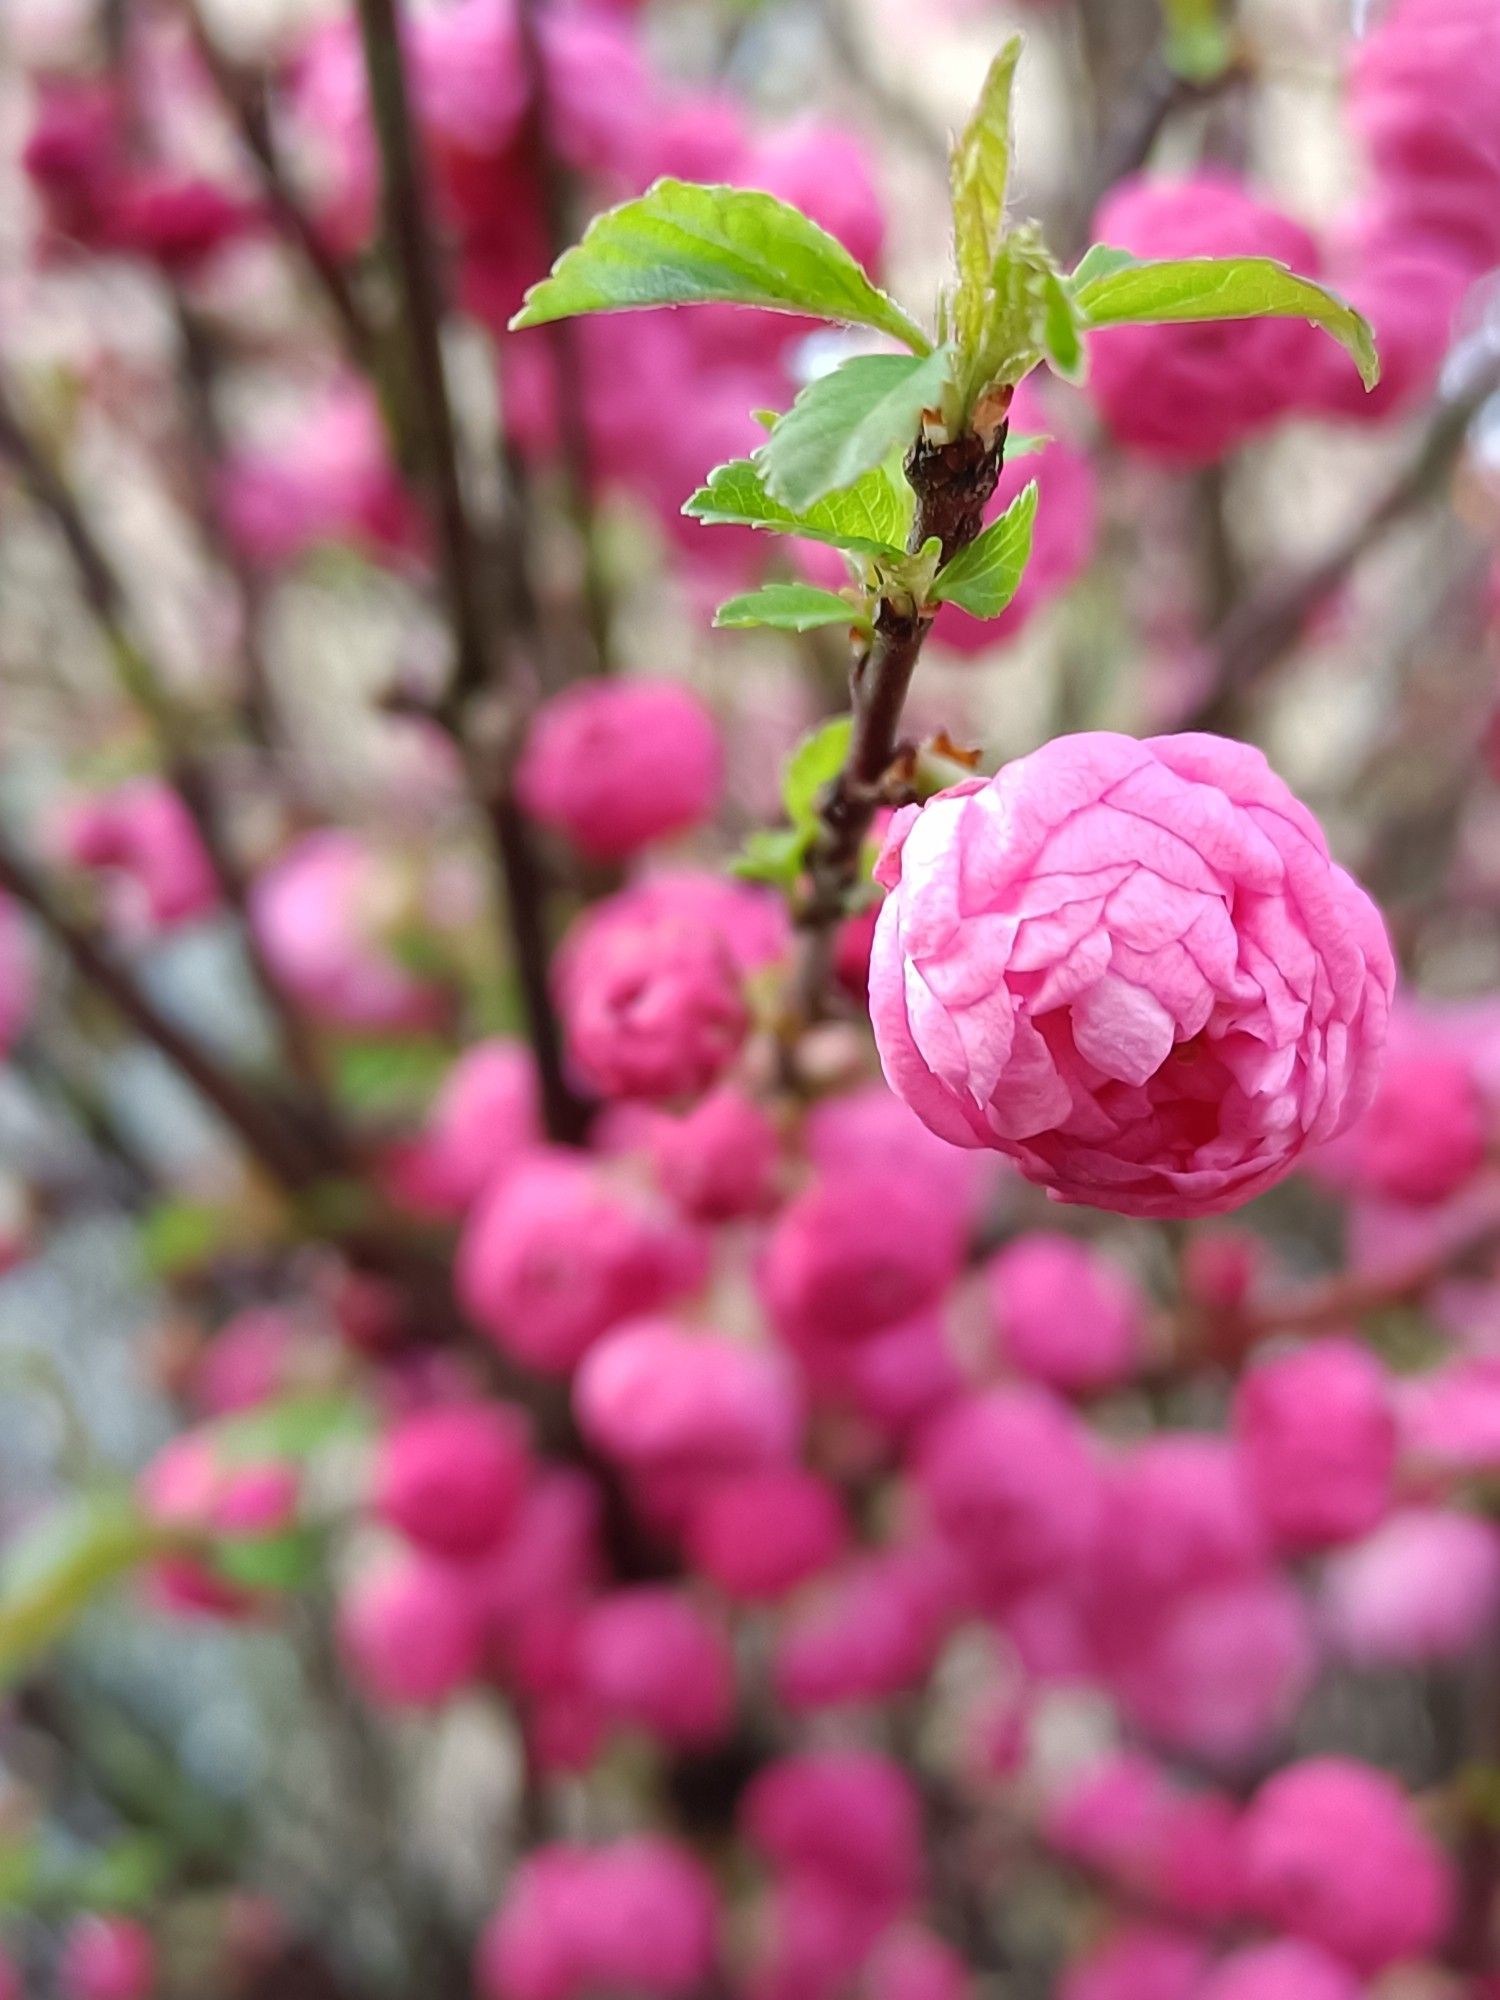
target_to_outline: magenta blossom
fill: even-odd
[[[652,842],[697,824],[714,808],[722,782],[722,752],[713,719],[697,696],[676,681],[644,679],[580,684],[550,699],[534,720],[516,776],[518,799],[532,816],[566,834],[581,853],[600,861],[625,860]]]
[[[383,1438],[373,1474],[373,1498],[376,1514],[429,1554],[459,1560],[480,1557],[505,1538],[517,1516],[530,1467],[527,1427],[519,1412],[502,1404],[472,1403],[419,1411],[398,1422]]]
[[[1209,1963],[1208,1949],[1194,1937],[1160,1926],[1136,1923],[1115,1932],[1068,1968],[1057,1990],[1059,2000],[1197,2000],[1201,1979]]]
[[[1086,1245],[1059,1234],[1037,1231],[1017,1238],[992,1259],[987,1270],[991,1306],[1002,1356],[1019,1372],[1065,1393],[1089,1394],[1127,1380],[1144,1355],[1145,1303],[1125,1271]]]
[[[1304,1553],[1352,1540],[1374,1528],[1391,1505],[1397,1448],[1396,1414],[1387,1374],[1373,1354],[1351,1338],[1327,1338],[1299,1350],[1275,1354],[1247,1370],[1237,1387],[1233,1416],[1234,1431],[1260,1514],[1273,1539],[1284,1550]]]
[[[355,1682],[373,1702],[385,1707],[426,1708],[440,1705],[475,1676],[481,1663],[483,1639],[479,1600],[468,1571],[418,1556],[393,1558],[358,1576],[343,1594],[339,1609],[339,1638],[344,1659]]]
[[[575,1407],[583,1433],[612,1458],[637,1470],[702,1474],[730,1473],[791,1458],[799,1440],[802,1414],[795,1374],[781,1353],[660,1319],[625,1323],[607,1334],[586,1357],[575,1383]]]
[[[1174,463],[1209,464],[1305,401],[1318,366],[1317,337],[1301,319],[1263,319],[1168,326],[1124,326],[1105,329],[1091,344],[1090,391],[1115,437],[1147,455]],[[1094,217],[1096,239],[1149,260],[1233,256],[1270,257],[1314,279],[1320,267],[1317,246],[1307,230],[1223,175],[1206,173],[1180,181],[1139,178],[1119,184]]]
[[[1254,748],[1205,734],[1135,740],[1105,732],[1059,738],[987,780],[971,780],[897,815],[877,872],[890,891],[877,927],[871,974],[871,1014],[887,1080],[934,1130],[957,1145],[997,1147],[1060,1197],[1144,1216],[1186,1216],[1230,1210],[1285,1176],[1305,1148],[1337,1134],[1365,1107],[1376,1085],[1395,975],[1385,929],[1371,900],[1330,858],[1321,830]]]
[[[157,1985],[158,1955],[151,1933],[136,1919],[120,1916],[84,1917],[69,1930],[59,1968],[59,1990],[67,2000],[149,2000]]]
[[[1193,2000],[1365,2000],[1366,1989],[1346,1965],[1316,1946],[1295,1940],[1281,1940],[1240,1948],[1226,1956],[1200,1985],[1193,1987]]]
[[[208,914],[220,900],[213,868],[189,811],[176,791],[156,778],[140,778],[106,793],[74,801],[63,810],[54,837],[63,857],[78,867],[103,874],[109,881],[111,914],[123,928],[147,932],[172,929]]]

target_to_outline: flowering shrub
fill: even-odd
[[[0,82],[10,261],[0,322],[0,1373],[0,2000],[1423,2000],[1500,1996],[1500,1009],[1494,991],[1500,17],[1489,0],[1397,0],[1355,11],[1076,0],[1011,9],[605,0],[349,0],[243,8],[14,0]]]

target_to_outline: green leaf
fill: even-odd
[[[932,342],[892,299],[877,288],[843,245],[798,210],[768,193],[718,185],[699,185],[665,177],[640,196],[593,219],[580,243],[562,254],[548,277],[531,288],[510,326],[517,330],[587,313],[705,302],[736,303],[874,327],[922,355]]]
[[[739,879],[769,884],[789,895],[800,875],[812,836],[812,827],[804,826],[788,829],[756,829],[749,833],[740,851],[730,862],[730,873]]]
[[[423,1108],[452,1063],[452,1050],[438,1039],[419,1037],[349,1040],[336,1048],[333,1055],[334,1080],[339,1099],[357,1112],[374,1116],[408,1113]]]
[[[1202,83],[1222,75],[1233,59],[1234,41],[1221,15],[1219,0],[1162,0],[1166,24],[1163,51],[1168,67],[1180,76]]]
[[[148,1276],[165,1279],[179,1276],[203,1267],[222,1249],[230,1233],[230,1219],[223,1206],[183,1196],[163,1198],[145,1213],[139,1226],[137,1245]]]
[[[1044,349],[1050,366],[1061,378],[1074,383],[1082,382],[1087,373],[1087,352],[1083,339],[1080,318],[1070,291],[1056,271],[1047,271],[1041,279],[1042,316],[1041,321]]]
[[[1070,282],[1075,290],[1094,280],[1137,265],[1140,261],[1133,253],[1120,248],[1096,242],[1087,249],[1072,273]]]
[[[242,1537],[215,1542],[212,1554],[213,1570],[238,1588],[260,1592],[282,1593],[305,1588],[317,1574],[319,1557],[318,1538],[308,1531],[296,1530],[280,1534]]]
[[[770,497],[799,512],[844,489],[916,441],[924,411],[940,407],[950,376],[951,352],[943,347],[925,356],[881,354],[851,357],[831,372],[808,384],[754,456]]]
[[[158,1834],[134,1830],[87,1857],[68,1874],[66,1885],[71,1901],[87,1910],[131,1911],[145,1909],[153,1903],[172,1873],[172,1859],[166,1843]]]
[[[1343,300],[1274,259],[1232,258],[1138,263],[1090,279],[1075,287],[1075,299],[1088,324],[1095,328],[1134,323],[1184,323],[1269,317],[1302,318],[1328,332],[1349,351],[1367,388],[1373,387],[1381,373],[1369,323]]]
[[[213,1433],[216,1450],[227,1460],[243,1462],[267,1458],[305,1460],[336,1439],[358,1438],[370,1428],[371,1418],[367,1407],[353,1396],[330,1391],[295,1394],[259,1406],[217,1423]]]
[[[992,61],[973,114],[950,158],[950,176],[956,260],[959,282],[956,318],[965,349],[975,346],[982,328],[993,266],[1003,237],[1012,145],[1011,127],[1014,80],[1023,45],[1021,37],[1012,36]]]
[[[994,523],[939,573],[932,594],[938,600],[950,602],[979,619],[995,618],[1011,603],[1029,558],[1038,499],[1037,482],[1031,481]]]
[[[829,626],[853,626],[869,622],[849,601],[836,593],[801,583],[776,583],[734,598],[719,607],[713,622],[716,627],[734,629],[764,627],[801,632]]]
[[[816,805],[819,795],[838,775],[846,761],[852,730],[852,719],[847,715],[833,719],[805,737],[795,746],[784,769],[782,791],[786,812],[794,827],[813,827],[817,819]]]
[[[800,514],[768,496],[758,466],[751,460],[735,460],[712,470],[707,484],[689,499],[682,512],[709,525],[742,525],[814,540],[869,557],[901,555],[906,526],[904,511],[896,489],[882,471],[868,474],[845,491],[831,495]]]
[[[77,1497],[52,1510],[8,1547],[0,1574],[0,1681],[17,1672],[32,1656],[58,1641],[100,1592],[162,1549],[166,1538],[145,1519],[128,1495],[94,1494]]]

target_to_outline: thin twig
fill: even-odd
[[[29,910],[68,957],[77,973],[109,1002],[116,1012],[176,1068],[233,1131],[279,1184],[293,1193],[307,1189],[324,1173],[327,1163],[321,1147],[311,1141],[300,1125],[271,1100],[251,1090],[158,1007],[92,929],[68,916],[38,873],[0,841],[0,888]]]
[[[1311,620],[1387,536],[1441,489],[1461,451],[1474,417],[1500,389],[1500,355],[1493,355],[1440,402],[1422,442],[1388,487],[1322,559],[1248,597],[1223,625],[1214,644],[1213,693],[1184,727],[1211,727],[1225,703],[1259,681],[1295,645]]]
[[[795,1026],[818,1021],[826,1006],[837,931],[857,879],[861,848],[880,804],[885,801],[889,773],[898,753],[900,725],[906,694],[933,617],[887,595],[878,605],[871,644],[855,661],[851,673],[852,734],[844,767],[820,807],[820,830],[809,859],[810,891],[799,919],[804,936],[794,991]],[[971,431],[940,447],[919,442],[907,459],[906,474],[918,499],[908,548],[914,555],[933,537],[941,543],[943,564],[976,539],[1002,469],[1006,427],[1003,422],[990,445]]]
[[[561,1141],[581,1137],[586,1114],[567,1084],[548,981],[544,907],[545,875],[526,823],[511,798],[510,771],[519,740],[516,677],[503,653],[504,623],[488,582],[464,493],[458,444],[442,349],[444,302],[435,253],[433,213],[407,89],[396,0],[357,0],[372,107],[381,156],[385,228],[401,301],[415,420],[420,426],[425,472],[455,650],[454,681],[437,714],[460,750],[490,831],[504,888],[513,949],[550,1134]]]

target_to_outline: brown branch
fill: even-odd
[[[246,1086],[155,1004],[127,969],[117,962],[93,930],[67,915],[39,875],[4,843],[0,843],[0,888],[29,910],[62,950],[80,976],[109,1002],[122,1019],[160,1052],[239,1137],[273,1179],[290,1192],[302,1192],[322,1176],[327,1164],[321,1150],[282,1109]]]
[[[454,681],[437,715],[462,754],[493,841],[549,1133],[561,1141],[581,1138],[587,1114],[568,1086],[549,989],[544,912],[546,877],[527,825],[511,798],[510,773],[518,743],[515,677],[503,652],[504,624],[487,581],[463,489],[458,441],[442,351],[444,300],[436,259],[432,203],[409,100],[396,0],[357,0],[373,116],[381,155],[384,222],[402,309],[414,417],[420,429],[424,466],[455,650]],[[502,691],[510,696],[509,711],[499,708]]]
[[[304,207],[293,186],[276,143],[261,81],[243,72],[216,43],[195,0],[182,0],[182,10],[197,54],[258,173],[263,197],[272,217],[296,247],[328,304],[349,358],[362,373],[376,374],[380,344],[355,292],[346,269]]]
[[[879,806],[886,800],[889,774],[898,752],[901,716],[910,682],[933,617],[887,594],[877,608],[872,642],[851,669],[852,734],[844,768],[820,805],[820,829],[809,858],[810,890],[799,919],[804,938],[794,993],[795,1026],[817,1021],[825,1009],[838,927],[857,879],[862,846]],[[990,445],[972,431],[943,446],[919,441],[906,460],[906,474],[918,499],[908,547],[914,555],[933,537],[940,541],[945,564],[977,537],[1002,468],[1006,429],[1003,422]]]
[[[1452,1244],[1407,1260],[1383,1272],[1338,1274],[1243,1309],[1236,1330],[1248,1343],[1279,1332],[1320,1332],[1350,1324],[1369,1314],[1416,1301],[1435,1284],[1500,1247],[1500,1215],[1490,1213]]]
[[[1226,619],[1214,641],[1213,693],[1183,727],[1212,727],[1226,704],[1271,671],[1297,642],[1311,620],[1390,534],[1442,488],[1458,457],[1475,416],[1500,389],[1500,357],[1490,356],[1440,402],[1422,442],[1392,482],[1322,559],[1250,596]]]

